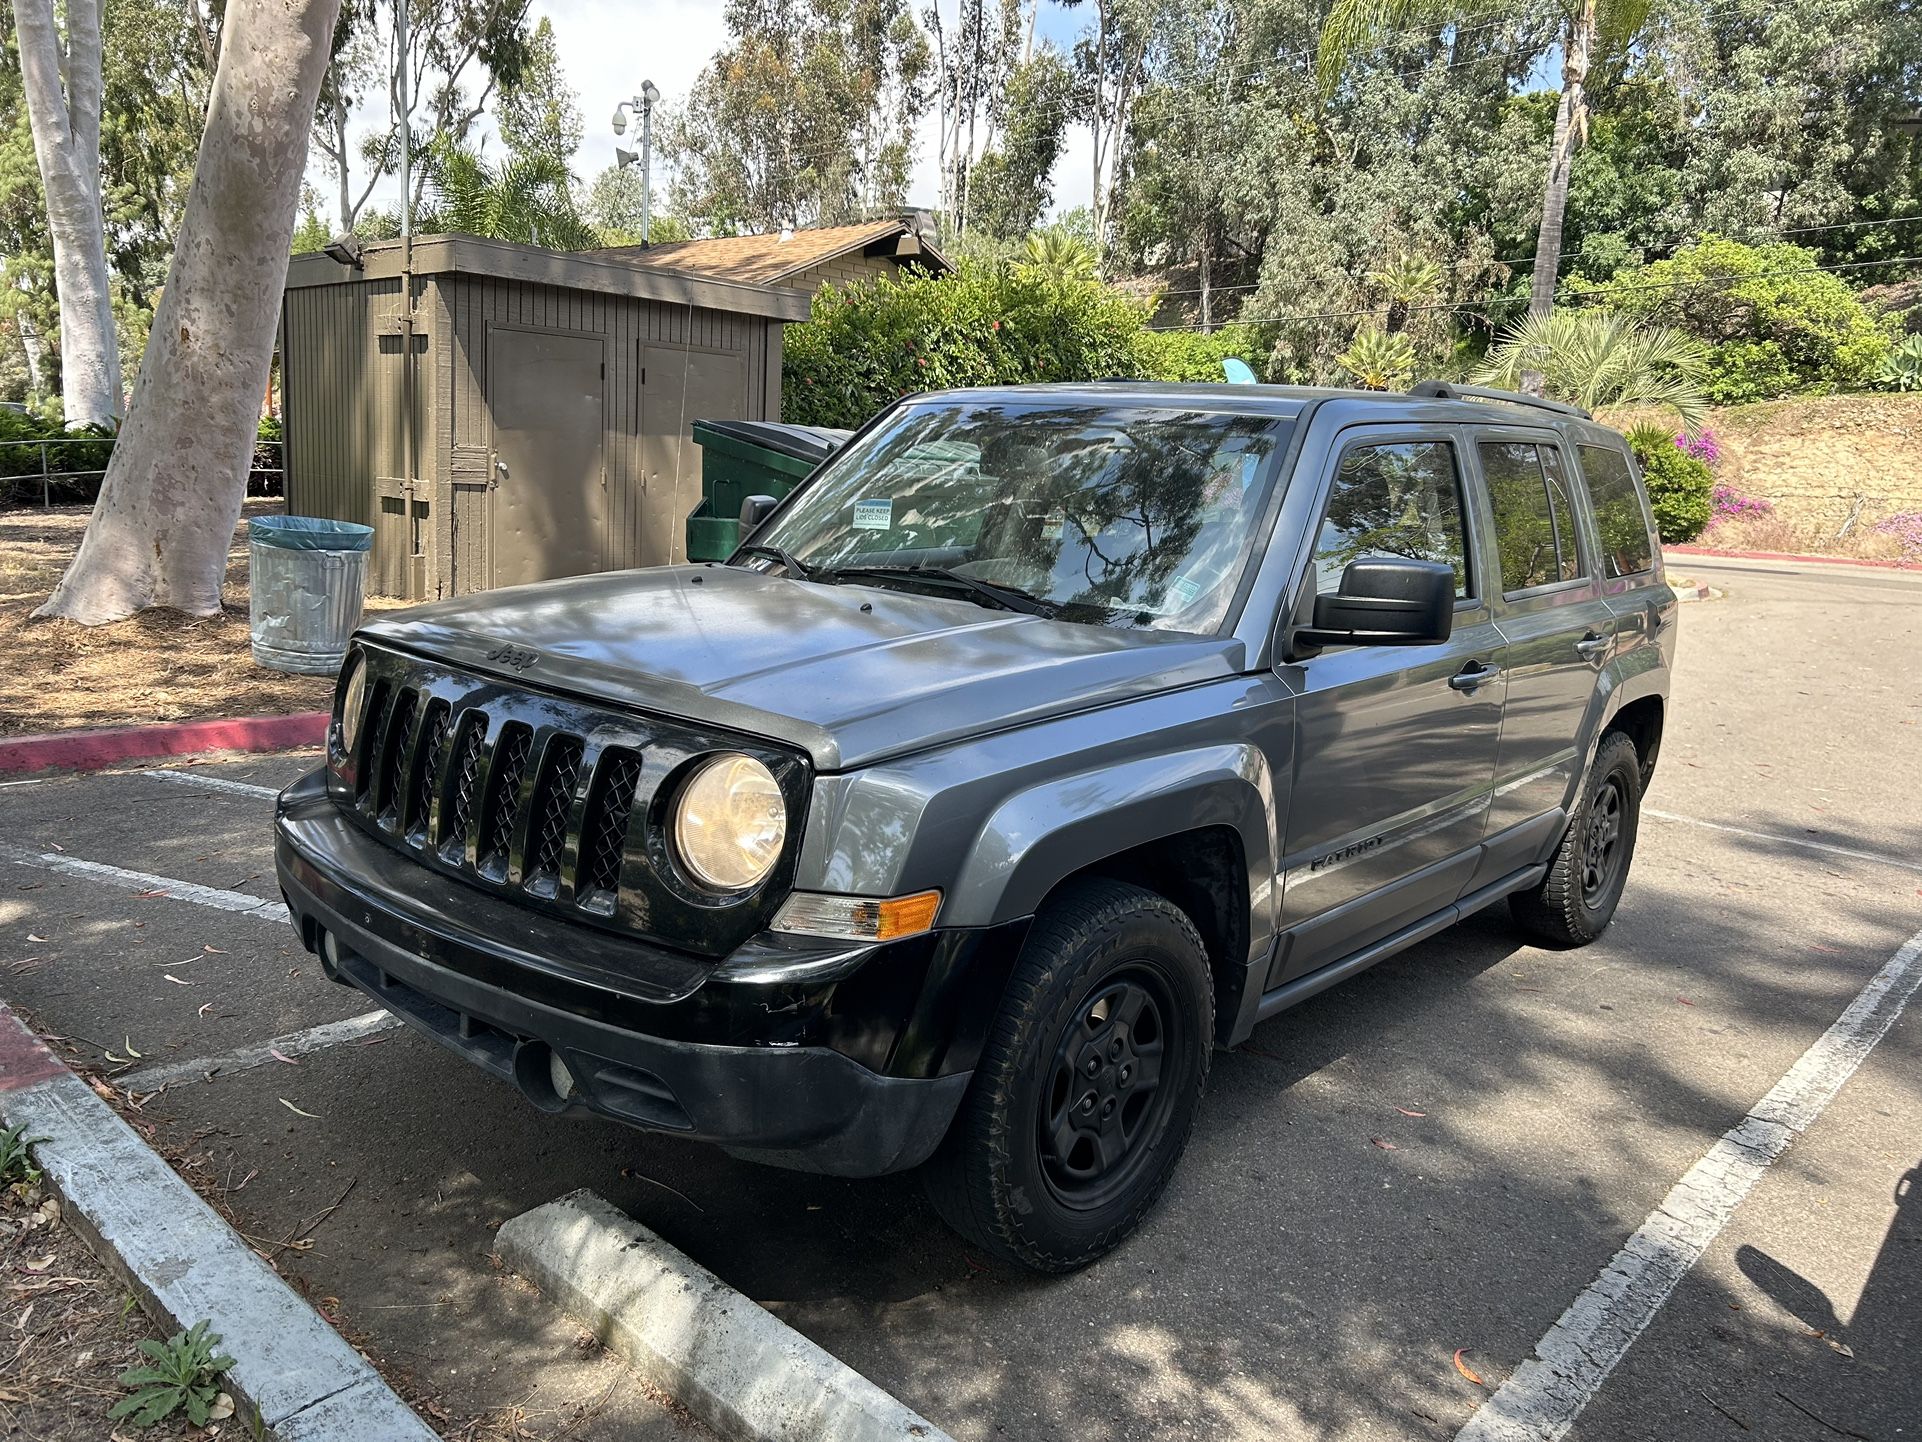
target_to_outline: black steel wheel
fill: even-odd
[[[1510,897],[1511,912],[1522,928],[1539,941],[1562,948],[1583,945],[1599,936],[1610,922],[1624,890],[1637,836],[1642,789],[1641,756],[1629,736],[1615,731],[1603,737],[1585,783],[1585,791],[1543,879],[1533,888]]]
[[[1132,1232],[1161,1193],[1187,1141],[1205,1080],[1212,1039],[1212,982],[1204,947],[1187,915],[1163,897],[1124,883],[1095,879],[1067,887],[1037,916],[960,1114],[923,1176],[932,1202],[954,1229],[1002,1259],[1041,1271],[1065,1272],[1089,1264]]]

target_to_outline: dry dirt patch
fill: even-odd
[[[294,676],[255,665],[249,650],[247,517],[281,512],[278,500],[249,500],[230,549],[220,616],[201,618],[160,610],[101,628],[30,618],[58,579],[79,542],[90,508],[86,506],[0,510],[0,713],[0,736],[73,728],[323,710],[332,698],[332,679]]]

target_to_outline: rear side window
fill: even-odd
[[[1318,539],[1315,558],[1318,594],[1336,592],[1346,566],[1355,560],[1376,555],[1446,562],[1455,570],[1457,598],[1472,595],[1466,559],[1461,483],[1453,445],[1436,439],[1356,446],[1342,455]]]
[[[1488,481],[1494,512],[1498,555],[1504,592],[1511,593],[1581,578],[1585,573],[1580,556],[1564,468],[1558,448],[1519,441],[1483,441],[1478,445],[1482,466]]]
[[[1653,564],[1648,514],[1625,455],[1610,447],[1582,445],[1578,448],[1581,470],[1589,489],[1601,542],[1603,563],[1607,577],[1614,579],[1649,571]]]

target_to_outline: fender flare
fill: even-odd
[[[1250,954],[1265,948],[1273,935],[1274,872],[1279,820],[1270,770],[1262,751],[1244,743],[1225,743],[1176,752],[1155,754],[1051,779],[1005,797],[983,820],[943,909],[944,924],[988,925],[1032,914],[1060,881],[1102,860],[1144,844],[1204,828],[1227,827],[1239,837],[1248,876]]]

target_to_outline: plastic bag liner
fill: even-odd
[[[364,552],[371,550],[374,528],[363,524],[308,517],[281,516],[253,518],[248,523],[250,540],[267,546],[286,550]]]

